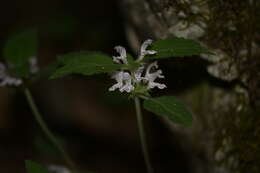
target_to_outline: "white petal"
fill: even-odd
[[[162,89],[166,88],[166,85],[165,84],[161,84],[156,82],[149,82],[148,85],[148,89],[151,89],[156,87],[160,89]]]
[[[114,84],[111,88],[110,86],[109,91],[114,91],[118,88],[121,88],[123,86],[121,84],[117,83],[118,84]]]
[[[49,165],[51,166],[48,166],[49,171],[51,171],[51,173],[70,173],[69,169],[66,168],[62,166],[53,165]]]
[[[158,70],[152,73],[151,72],[151,71],[153,67],[158,68],[158,66],[157,62],[153,62],[155,63],[151,63],[147,68],[146,73],[144,79],[144,80],[148,82],[148,89],[151,89],[156,87],[160,89],[162,89],[166,88],[166,85],[165,84],[161,84],[156,82],[153,82],[158,78],[164,78],[164,76],[162,74],[162,70]]]
[[[144,51],[146,51],[147,47],[151,44],[152,44],[153,40],[149,39],[146,40],[146,42],[145,40],[141,46],[141,52]]]
[[[20,79],[16,79],[14,85],[17,86],[21,85],[22,84],[22,80]]]
[[[30,70],[32,74],[33,72],[33,74],[38,72],[39,70],[38,64],[38,60],[36,56],[33,56],[29,58]]]
[[[125,64],[128,64],[126,50],[124,47],[120,46],[116,46],[115,49],[120,55],[121,56],[113,56],[113,61],[117,63],[120,63],[121,61]]]
[[[148,66],[146,70],[146,75],[145,76],[149,75],[151,70],[153,67],[158,68],[158,65],[156,60],[155,62],[154,62],[149,65]]]
[[[113,91],[117,89],[119,89],[120,92],[132,92],[130,91],[134,90],[134,85],[133,87],[132,83],[131,74],[130,76],[129,72],[120,71],[116,73],[111,77],[117,81],[117,83],[113,85],[113,86],[109,88],[109,91]]]
[[[133,89],[134,91],[134,87],[131,85],[124,85],[124,86],[120,88],[120,92],[125,92],[123,91],[130,93]]]
[[[115,79],[117,83],[113,85],[113,86],[109,88],[109,91],[113,91],[117,89],[117,88],[120,89],[123,85],[123,78],[124,72],[123,71],[119,71],[119,72],[114,73],[111,78]]]
[[[113,56],[113,61],[117,63],[121,63],[118,57],[117,56]]]
[[[147,55],[152,55],[157,53],[157,51],[153,50],[146,50],[149,45],[152,44],[153,40],[149,39],[145,41],[144,41],[142,45],[141,46],[140,54],[138,60],[139,61],[140,61]]]
[[[12,77],[7,75],[2,81],[1,80],[0,86],[4,86],[9,85],[18,86],[22,84],[22,80],[17,78]]]
[[[2,63],[0,63],[0,86],[4,86],[9,85],[18,86],[22,84],[22,80],[21,79],[10,76],[6,71],[6,66]]]
[[[130,92],[133,90],[134,90],[134,86],[132,85],[132,81],[131,76],[128,72],[124,72],[124,76],[123,74],[124,78],[123,76],[124,85],[120,88],[120,92],[124,92],[125,91],[129,93]]]
[[[145,54],[146,52],[146,55],[152,55],[157,53],[157,51],[153,50],[146,50]]]

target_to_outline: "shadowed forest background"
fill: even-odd
[[[209,74],[206,67],[211,64],[207,59],[193,56],[186,59],[171,60],[160,63],[166,77],[167,89],[159,92],[155,90],[153,95],[157,96],[166,93],[177,96],[181,99],[194,114],[194,124],[192,128],[185,129],[170,123],[165,119],[154,116],[145,111],[145,122],[151,159],[155,172],[207,173],[237,173],[236,168],[243,173],[248,169],[253,173],[260,172],[260,138],[259,101],[260,95],[259,24],[246,24],[252,27],[253,36],[245,37],[248,42],[254,42],[252,50],[244,53],[251,56],[250,60],[245,61],[231,60],[240,68],[236,78],[231,80]],[[17,0],[3,2],[0,8],[0,49],[13,33],[29,28],[36,27],[39,33],[38,55],[40,66],[44,67],[54,61],[57,55],[61,55],[69,52],[83,50],[102,51],[110,55],[115,55],[114,46],[121,45],[126,47],[127,51],[136,55],[141,42],[149,38],[156,40],[168,36],[176,36],[177,31],[170,27],[175,22],[170,13],[172,8],[186,10],[181,6],[176,7],[181,1],[162,0],[157,2],[153,0],[143,1],[139,0],[110,1],[102,0],[90,1],[76,0],[72,1],[64,0],[56,0],[22,1]],[[145,166],[141,150],[133,103],[125,97],[121,96],[116,92],[108,92],[108,88],[113,84],[113,80],[109,80],[107,75],[97,75],[90,77],[73,75],[64,78],[52,80],[44,79],[35,83],[32,87],[33,94],[44,118],[50,128],[58,137],[79,167],[83,170],[101,173],[137,173],[145,172]],[[13,89],[0,88],[0,172],[9,173],[25,173],[24,160],[34,160],[42,164],[52,164],[63,165],[64,163],[57,152],[44,136],[38,127],[26,102],[23,93]],[[218,24],[222,19],[216,18],[214,27],[208,23],[209,28],[205,34],[199,37],[192,35],[191,38],[198,40],[214,50],[219,49],[232,57],[239,57],[236,49],[243,50],[237,45],[233,46],[234,42],[241,41],[240,37],[246,36],[251,32],[242,29],[237,32],[226,32],[226,23]],[[252,14],[245,10],[246,14],[256,16],[252,23],[259,23],[259,2],[255,2]],[[233,8],[232,2],[223,2],[219,0],[219,4],[212,4],[226,12]],[[238,28],[242,25],[236,17],[231,18]],[[234,7],[238,9],[243,7],[235,5],[239,2],[233,2]],[[209,33],[223,33],[223,40],[221,36]],[[246,83],[239,77],[246,76]],[[251,46],[246,44],[245,48],[251,50]],[[230,17],[237,13],[230,11]],[[226,76],[233,72],[227,70]],[[192,12],[186,16],[195,16]],[[246,68],[239,64],[247,64]],[[240,104],[243,111],[238,110]],[[216,14],[215,7],[212,13]],[[247,93],[246,99],[243,92]]]
[[[33,86],[33,93],[44,117],[51,129],[66,142],[66,146],[81,168],[95,172],[144,172],[145,168],[141,152],[133,104],[129,102],[126,98],[122,98],[113,93],[107,93],[108,88],[114,83],[105,74],[92,77],[73,76],[57,80],[46,80],[38,82]],[[41,66],[51,63],[57,56],[71,51],[84,50],[94,50],[103,51],[111,55],[114,53],[114,46],[119,45],[128,46],[125,36],[124,18],[121,13],[122,9],[118,7],[116,1],[79,1],[15,1],[5,2],[1,7],[1,45],[3,45],[10,35],[17,31],[36,26],[40,29],[39,51],[38,55]],[[43,144],[48,142],[35,123],[34,119],[22,93],[11,89],[0,88],[1,103],[0,126],[1,130],[0,155],[0,166],[1,172],[16,173],[25,173],[24,160],[29,159],[44,163],[63,164],[55,150]],[[152,142],[150,146],[154,152],[154,161],[171,167],[172,161],[176,163],[174,159],[168,157],[170,152],[175,153],[174,149],[167,138],[169,132],[158,122],[152,118],[148,118],[148,126],[152,126],[153,135],[149,135],[150,141]],[[42,145],[40,153],[38,145]],[[163,147],[159,146],[164,143]]]

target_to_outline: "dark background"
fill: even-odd
[[[42,114],[51,129],[61,140],[79,167],[83,170],[104,173],[129,173],[146,172],[140,146],[133,104],[125,97],[120,97],[118,93],[108,93],[108,88],[115,82],[110,80],[108,75],[99,75],[94,77],[72,76],[56,80],[45,80],[39,81],[32,86],[33,94]],[[24,1],[17,0],[15,1],[6,1],[0,5],[0,43],[1,49],[9,36],[14,33],[27,28],[37,27],[39,31],[39,43],[38,58],[42,67],[54,61],[57,56],[71,51],[88,50],[99,50],[111,55],[115,54],[114,47],[119,44],[126,47],[129,52],[134,52],[128,46],[125,35],[125,25],[126,20],[123,15],[124,9],[120,8],[116,1],[98,0],[92,1],[76,0],[72,1],[52,0]],[[62,165],[63,162],[54,149],[50,146],[38,127],[33,117],[22,92],[12,89],[0,88],[0,172],[11,173],[25,173],[24,160],[30,159],[42,164],[55,164]],[[149,144],[153,164],[157,172],[171,172],[178,170],[183,173],[190,171],[187,165],[190,161],[174,139],[174,135],[166,127],[160,119],[145,111],[145,117]],[[177,77],[173,84],[167,80],[168,90],[159,93],[175,92],[187,88],[186,82]],[[171,66],[167,62],[160,67],[165,68],[165,74],[172,78],[178,76],[183,63],[179,62],[175,68],[175,76],[170,72]],[[188,75],[195,75],[194,79],[199,80],[198,76],[205,75],[203,71],[198,71],[199,75],[194,71]],[[159,94],[156,90],[154,94]]]

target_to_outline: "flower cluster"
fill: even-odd
[[[0,86],[18,86],[22,84],[23,83],[22,79],[14,77],[8,73],[8,69],[7,71],[8,66],[7,66],[2,63],[0,63]],[[30,72],[33,74],[37,73],[39,69],[38,65],[37,58],[36,56],[33,56],[29,58]]]
[[[156,87],[160,89],[162,89],[166,88],[166,85],[155,82],[156,78],[164,78],[164,77],[161,70],[157,70],[153,72],[153,70],[158,68],[157,62],[154,62],[146,66],[142,65],[137,70],[133,71],[126,71],[122,70],[117,72],[112,75],[112,79],[115,79],[117,83],[113,85],[113,86],[109,88],[109,91],[113,91],[117,89],[121,92],[127,92],[129,93],[134,90],[136,85],[141,83],[146,85],[148,90]],[[119,54],[121,56],[113,56],[113,61],[117,63],[128,65],[126,49],[124,47],[120,46],[116,46],[115,49]],[[147,48],[152,42],[152,40],[148,39],[141,46],[140,54],[137,60],[135,61],[139,62],[142,61],[145,56],[148,55],[153,55],[157,53],[156,51],[152,50],[147,50]]]
[[[7,73],[6,66],[2,63],[0,63],[0,77],[1,83],[0,81],[0,86],[4,86],[9,85],[18,86],[22,84],[22,80],[18,78],[13,77]]]

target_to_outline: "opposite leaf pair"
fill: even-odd
[[[125,49],[121,46],[117,46],[116,49],[120,55],[112,57],[98,52],[86,52],[88,51],[69,53],[69,54],[57,57],[59,66],[51,76],[52,79],[72,74],[91,75],[102,73],[113,73],[112,78],[118,82],[109,89],[111,91],[118,89],[122,92],[134,93],[134,96],[149,96],[148,91],[151,89],[156,87],[160,89],[166,88],[166,85],[155,82],[159,78],[164,78],[162,71],[157,69],[158,67],[157,62],[150,63],[149,61],[160,60],[160,59],[198,55],[202,53],[210,53],[196,42],[192,40],[181,38],[168,38],[153,42],[149,39],[142,44],[139,56],[134,60],[131,56],[127,54]],[[0,67],[0,77],[2,80],[2,85],[12,84],[14,85],[18,85],[22,83],[21,78],[28,78],[33,72],[37,71],[36,63],[32,61],[28,63],[30,57],[37,54],[37,34],[33,29],[14,36],[13,38],[8,41],[4,49],[4,57],[9,64],[13,64],[15,68],[12,68],[12,74],[15,73],[18,78],[10,78],[12,77],[6,70],[5,66]],[[148,109],[156,114],[164,116],[166,115],[171,116],[173,121],[183,124],[190,124],[192,118],[191,114],[187,113],[183,114],[187,110],[183,110],[184,106],[175,107],[173,106],[167,106],[166,102],[176,103],[176,105],[182,105],[174,99],[148,98],[154,108],[159,106],[164,113],[158,111],[159,109],[152,111],[152,106]]]
[[[155,98],[151,98],[148,92],[151,89],[156,87],[160,89],[166,88],[166,85],[155,82],[156,79],[164,77],[161,70],[156,70],[158,67],[157,62],[149,63],[150,60],[160,59],[198,55],[202,53],[210,53],[196,42],[192,40],[181,38],[168,38],[153,42],[149,39],[142,44],[139,56],[134,60],[131,56],[127,54],[125,49],[121,46],[114,47],[119,54],[119,56],[111,57],[102,53],[94,52],[80,52],[70,53],[66,55],[60,56],[58,58],[60,66],[54,73],[51,78],[56,78],[71,74],[92,75],[102,73],[113,73],[112,78],[118,82],[108,89],[112,91],[117,89],[121,92],[131,93],[135,97],[145,98],[144,104],[144,108],[158,115],[167,117],[174,122],[180,124],[187,126],[190,126],[192,122],[192,116],[182,103],[172,96],[166,96]]]

